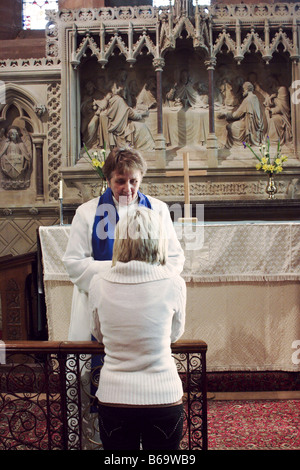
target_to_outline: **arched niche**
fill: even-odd
[[[6,171],[6,168],[1,168],[1,186],[6,190],[29,190],[35,192],[37,198],[43,198],[44,190],[43,167],[43,156],[44,142],[46,137],[44,129],[46,117],[46,108],[35,100],[33,95],[27,90],[15,84],[5,84],[5,103],[0,106],[0,125],[1,139],[0,146],[5,155],[5,148],[8,142],[8,131],[13,127],[19,129],[18,144],[24,146],[19,153],[26,156],[23,159],[28,169],[27,173],[21,172],[18,176],[18,169],[14,172]],[[12,159],[6,157],[6,166],[15,164]],[[21,166],[23,162],[19,161],[17,168]],[[31,176],[36,176],[33,180]]]

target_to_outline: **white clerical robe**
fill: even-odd
[[[111,261],[98,261],[93,259],[92,240],[92,234],[95,215],[99,200],[99,198],[95,198],[79,206],[74,216],[70,232],[70,236],[65,255],[64,254],[63,261],[70,278],[74,285],[69,333],[69,341],[85,341],[90,340],[91,335],[89,326],[88,305],[88,293],[90,282],[93,276],[103,270],[109,269],[111,265]],[[185,259],[184,254],[179,241],[176,235],[169,211],[168,206],[163,202],[147,195],[153,210],[157,210],[161,215],[168,237],[168,264],[179,274],[182,272]]]

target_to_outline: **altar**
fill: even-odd
[[[203,234],[202,240],[198,245],[187,243],[185,237],[180,237],[180,225],[174,224],[185,252],[186,259],[183,275],[187,283],[187,306],[186,327],[183,339],[201,339],[208,344],[207,371],[300,371],[299,359],[295,361],[297,345],[300,339],[300,222],[248,222],[206,223],[197,227]],[[40,227],[39,232],[42,254],[49,340],[67,340],[73,288],[62,262],[68,239],[70,225]]]

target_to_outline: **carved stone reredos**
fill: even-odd
[[[154,76],[161,87],[162,111],[162,132],[156,131],[159,125],[156,89],[149,98],[149,116],[143,117],[142,121],[147,127],[153,139],[153,148],[145,153],[150,168],[159,169],[164,166],[182,167],[182,151],[189,150],[191,167],[207,167],[210,151],[217,156],[215,168],[255,168],[255,161],[250,154],[246,155],[239,141],[234,141],[228,116],[236,111],[242,102],[242,84],[249,80],[255,81],[255,92],[261,91],[259,99],[265,115],[264,100],[271,96],[274,83],[287,89],[290,108],[287,113],[288,128],[285,128],[283,138],[291,165],[299,165],[300,136],[297,127],[299,119],[297,84],[300,76],[299,63],[299,27],[300,9],[297,3],[222,4],[218,2],[212,6],[193,5],[189,2],[175,2],[175,6],[153,7],[149,5],[110,7],[71,10],[49,11],[46,32],[47,43],[45,57],[41,59],[13,60],[0,61],[0,69],[10,78],[21,73],[30,76],[48,77],[48,89],[56,89],[59,93],[59,103],[50,99],[50,103],[43,103],[49,116],[47,146],[49,182],[49,197],[56,199],[60,169],[66,168],[70,170],[82,162],[82,117],[80,111],[85,83],[102,75],[109,81],[119,78],[121,69],[126,69],[128,85],[132,86],[135,79],[138,92],[132,94],[134,100],[144,89],[147,79]],[[169,100],[170,92],[179,81],[184,67],[188,73],[191,87],[196,88],[199,96],[186,98],[179,93]],[[182,121],[182,115],[192,120],[192,129],[196,129],[197,140],[184,141],[186,122]],[[40,119],[46,122],[45,109],[34,108]],[[226,101],[220,90],[226,81]],[[270,108],[272,112],[276,109],[274,100]],[[136,104],[132,103],[133,110],[138,111]],[[173,121],[176,114],[177,130]],[[265,130],[268,124],[264,114]],[[145,96],[141,104],[145,107]],[[220,119],[222,112],[225,117]],[[201,126],[202,135],[198,130]]]
[[[90,78],[86,72],[92,66],[87,63],[93,59],[94,75],[102,68],[109,76],[116,76],[120,67],[125,67],[142,82],[142,75],[162,71],[162,94],[177,80],[185,60],[194,86],[198,80],[208,88],[208,69],[214,69],[214,86],[226,76],[229,80],[234,78],[242,83],[251,72],[255,72],[260,81],[273,74],[277,66],[277,56],[282,58],[285,70],[281,85],[290,87],[292,82],[292,64],[297,65],[299,57],[298,42],[298,24],[299,10],[296,4],[285,3],[273,4],[262,3],[251,5],[242,4],[202,6],[192,6],[191,2],[182,2],[176,1],[174,6],[161,7],[143,6],[106,7],[94,9],[62,10],[56,13],[49,13],[49,21],[47,29],[47,53],[52,57],[60,56],[62,63],[62,78],[66,81],[67,93],[71,94],[73,88],[82,86],[81,80]],[[75,137],[69,127],[66,131],[66,137],[72,139],[67,149],[71,149],[73,162],[79,157],[81,147],[78,136]],[[74,112],[72,106],[75,96],[69,96],[70,109],[67,109],[72,129],[79,128],[79,124],[73,116]]]

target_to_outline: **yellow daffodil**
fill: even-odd
[[[256,170],[262,170],[267,173],[271,174],[275,173],[279,173],[283,171],[282,163],[287,161],[288,157],[285,155],[281,155],[280,147],[280,143],[278,140],[277,151],[272,161],[270,157],[270,140],[267,136],[266,144],[262,144],[259,148],[261,156],[258,156],[251,146],[248,143],[244,142],[243,143],[244,148],[249,148],[255,157],[259,161],[256,165]]]
[[[103,173],[102,168],[103,167],[105,162],[106,150],[105,148],[100,150],[100,152],[94,151],[92,155],[94,156],[91,156],[88,151],[84,143],[84,148],[87,155],[91,162],[92,166],[97,172],[101,179],[105,180],[105,177]]]
[[[99,159],[98,161],[97,158],[93,158],[92,161],[92,165],[95,167],[99,167],[100,165]]]

